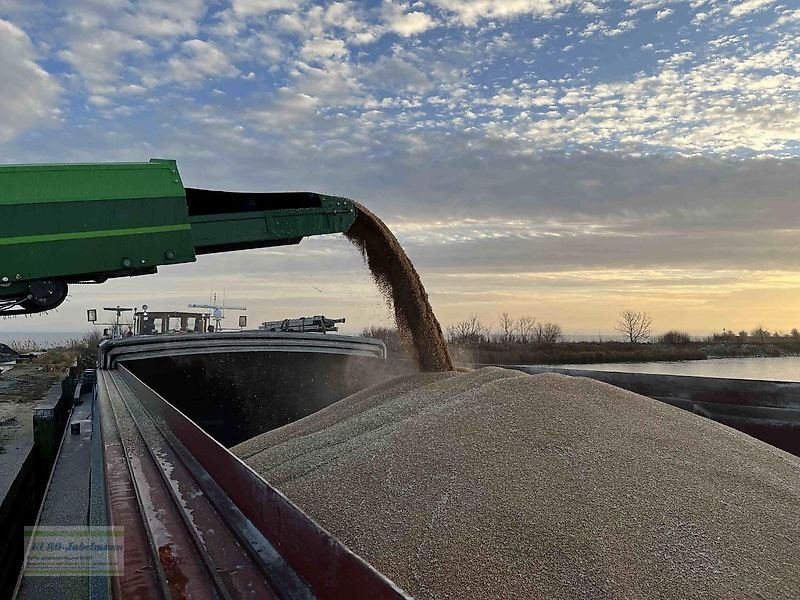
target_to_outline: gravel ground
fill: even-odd
[[[63,376],[57,371],[49,371],[40,366],[29,363],[18,364],[11,369],[5,370],[0,375],[0,454],[4,453],[8,444],[17,445],[28,443],[32,441],[32,423],[33,411],[36,403],[46,395],[52,385]]]
[[[492,367],[469,373],[440,373],[405,377],[362,391],[302,420],[253,439],[232,449],[315,519],[418,599],[467,598],[800,598],[800,460],[739,432],[689,413],[600,382],[551,374],[533,376]]]

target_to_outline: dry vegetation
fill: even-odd
[[[36,354],[31,363],[50,371],[58,371],[66,369],[73,365],[78,358],[82,356],[85,361],[91,362],[96,355],[98,346],[102,339],[101,333],[95,329],[88,329],[82,337],[77,337],[62,344],[50,346],[44,346],[32,340],[14,340],[7,345],[20,355]]]
[[[631,324],[633,337],[640,341],[566,341],[558,324],[538,321],[532,316],[513,317],[507,313],[500,314],[495,326],[486,325],[477,314],[447,326],[448,343],[455,360],[460,363],[511,365],[516,364],[584,364],[614,362],[634,362],[696,360],[726,357],[754,357],[783,356],[800,354],[800,332],[794,328],[790,333],[772,332],[761,326],[737,334],[727,330],[702,339],[692,338],[689,333],[677,330],[670,330],[659,336],[651,336],[652,319],[645,313],[630,313],[627,319],[621,314],[621,320]],[[363,335],[383,340],[390,354],[399,357],[408,356],[409,347],[396,329],[375,326],[364,329]],[[630,340],[631,332],[624,333]]]

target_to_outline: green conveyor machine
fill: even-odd
[[[101,283],[110,278],[154,274],[159,266],[194,262],[198,255],[300,243],[302,237],[348,231],[356,217],[356,209],[349,199],[306,192],[274,193],[227,192],[184,187],[175,160],[152,160],[147,163],[62,164],[0,166],[0,315],[29,314],[54,309],[66,299],[69,284]]]

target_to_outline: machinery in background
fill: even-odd
[[[112,308],[104,308],[104,310],[116,313],[116,321],[110,322],[97,322],[97,309],[91,309],[87,312],[89,321],[97,326],[110,326],[104,332],[104,338],[117,339],[130,336],[155,335],[174,333],[210,333],[215,331],[215,327],[211,323],[212,313],[207,312],[167,311],[150,311],[148,305],[143,305],[141,309],[120,307]],[[215,308],[214,318],[217,323],[216,331],[222,331],[219,322],[225,316],[216,311],[224,309],[236,309],[245,310],[244,308],[212,305],[190,305],[199,308]],[[122,315],[127,312],[134,312],[132,323],[122,323]],[[239,329],[245,328],[247,320],[246,316],[239,316]]]
[[[203,312],[168,311],[149,311],[146,305],[134,314],[134,321],[133,334],[137,336],[163,334],[175,332],[180,333],[206,333],[209,329],[210,314]]]
[[[135,308],[122,307],[118,306],[109,308],[105,306],[103,310],[115,313],[116,317],[111,329],[110,336],[113,339],[120,339],[124,336],[123,327],[127,327],[129,335],[131,331],[131,324],[122,323],[122,317],[125,312],[135,312]]]
[[[184,188],[175,160],[152,160],[147,163],[128,163],[17,165],[0,166],[0,316],[30,314],[55,309],[67,298],[69,284],[102,283],[110,278],[154,274],[160,266],[194,262],[198,255],[256,248],[296,244],[307,236],[347,232],[357,217],[356,209],[349,199],[306,192],[272,193],[246,193]]]
[[[224,301],[220,304],[217,303],[217,297],[215,293],[211,304],[195,304],[193,303],[188,305],[189,308],[199,308],[212,310],[212,317],[214,321],[213,330],[210,331],[222,331],[222,322],[225,318],[224,310],[229,310],[244,311],[248,309],[246,307],[225,305]],[[240,329],[244,326],[240,325]]]
[[[132,326],[128,323],[122,322],[122,317],[125,312],[136,312],[135,308],[120,307],[119,305],[115,307],[104,307],[103,310],[116,313],[116,319],[111,322],[97,322],[97,309],[91,309],[87,311],[88,321],[97,326],[110,326],[110,328],[104,329],[104,338],[115,339],[120,339],[128,335],[132,335]]]
[[[311,317],[303,317],[292,319],[286,319],[282,321],[274,321],[264,322],[258,329],[262,331],[281,332],[308,333],[321,333],[334,332],[338,331],[337,323],[345,323],[346,318],[334,319],[329,319],[321,315]]]

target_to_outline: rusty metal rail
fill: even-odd
[[[125,575],[112,582],[117,597],[214,598],[277,598],[290,600],[331,599],[409,599],[405,593],[325,531],[263,479],[119,363],[116,370],[98,371],[98,403],[101,413],[110,524],[125,527]]]

